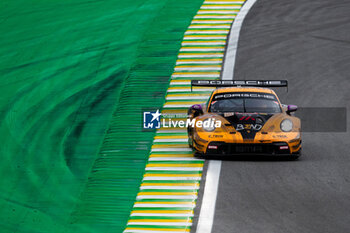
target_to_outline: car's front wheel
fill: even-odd
[[[289,159],[292,160],[298,160],[302,154],[301,148],[299,151],[300,152],[290,155]]]
[[[188,144],[190,148],[193,148],[193,141],[192,137],[188,137]]]

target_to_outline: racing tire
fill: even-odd
[[[299,152],[299,153],[294,154],[290,155],[289,160],[294,161],[298,160],[302,154],[301,152],[301,148]]]
[[[196,151],[194,153],[194,157],[197,158],[204,158],[203,154]]]
[[[191,136],[190,138],[189,136],[188,141],[189,148],[192,148],[193,150],[193,140]]]

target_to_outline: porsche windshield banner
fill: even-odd
[[[219,94],[215,95],[214,98],[215,100],[231,98],[261,98],[265,99],[276,100],[276,99],[275,95],[263,93],[253,93],[241,92],[243,93],[237,92],[233,92],[235,93],[231,93]]]

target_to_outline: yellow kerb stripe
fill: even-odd
[[[190,229],[186,229],[170,228],[148,228],[132,227],[128,227],[124,230],[143,230],[149,232],[151,231],[157,233],[159,231],[163,231],[161,232],[167,231],[172,232],[176,231],[181,232],[190,232]]]
[[[135,210],[131,212],[134,213],[175,213],[192,214],[193,212],[193,210]]]

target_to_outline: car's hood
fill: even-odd
[[[218,114],[223,117],[241,134],[244,139],[254,139],[256,133],[262,130],[263,127],[268,120],[276,114],[251,113],[225,113],[221,114]]]
[[[289,116],[284,113],[267,114],[261,113],[227,113],[223,114],[213,113],[207,113],[196,118],[198,119],[203,120],[209,118],[214,118],[221,121],[223,124],[222,129],[229,132],[233,130],[241,134],[243,139],[254,140],[256,133],[260,132],[265,133],[283,133],[280,129],[280,124],[283,119],[288,119],[292,120],[295,127],[294,131],[298,131],[300,127],[300,120],[294,117]]]

